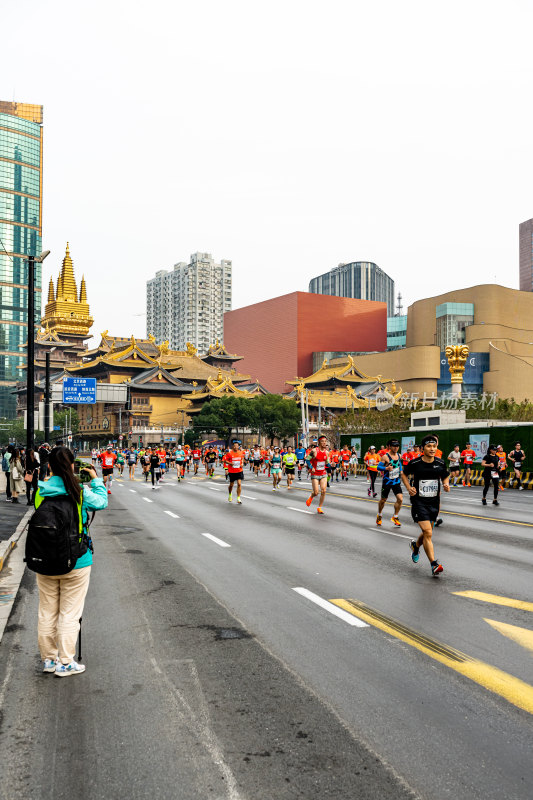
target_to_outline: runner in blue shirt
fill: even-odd
[[[401,527],[401,523],[398,516],[403,500],[401,477],[402,466],[401,457],[399,453],[400,443],[397,439],[392,439],[387,443],[388,453],[384,454],[381,461],[378,465],[378,470],[383,474],[383,479],[381,495],[378,505],[378,511],[376,519],[376,524],[381,527],[382,521],[382,511],[391,490],[395,496],[394,513],[391,520],[396,527]]]
[[[301,447],[296,448],[294,452],[297,458],[298,466],[298,480],[302,481],[301,480],[301,472],[305,462],[306,451],[305,448],[300,446]]]

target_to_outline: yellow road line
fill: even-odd
[[[491,521],[533,528],[533,523],[522,522],[499,518],[490,518],[485,516],[441,510],[441,514],[457,516],[486,521]],[[363,502],[370,502],[375,504],[379,503],[377,499],[361,497],[357,497],[350,495],[343,494],[336,492],[332,496],[345,498]],[[296,486],[293,483],[293,488],[309,493],[309,489],[307,488]],[[268,483],[265,481],[259,481],[255,480],[254,482],[261,484]],[[388,505],[394,505],[393,503],[387,502]]]
[[[513,608],[533,612],[533,603],[491,594],[484,593],[477,591],[462,591],[458,592],[453,592],[453,594],[459,596],[477,600],[484,602]]]
[[[533,652],[533,631],[531,630],[501,622],[485,618],[485,621],[501,634],[512,640],[521,646]]]
[[[333,599],[329,601],[386,633],[408,644],[442,664],[459,673],[486,689],[500,696],[519,708],[533,714],[533,686],[497,668],[480,661],[417,632],[356,600]]]

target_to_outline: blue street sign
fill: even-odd
[[[84,378],[70,377],[63,380],[63,404],[96,404],[96,384],[97,382],[95,378]]]
[[[54,432],[55,431],[58,430],[61,430],[61,426],[57,425],[53,427]]]

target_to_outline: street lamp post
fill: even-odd
[[[27,359],[27,368],[26,372],[27,386],[27,403],[26,452],[33,447],[34,431],[34,406],[35,366],[34,361],[35,317],[35,262],[40,263],[49,255],[50,251],[45,251],[38,257],[32,255],[28,256],[28,302],[27,306],[28,322]]]
[[[50,356],[51,352],[55,351],[57,347],[54,347],[47,351],[45,357],[45,397],[44,420],[44,434],[45,442],[49,442],[50,434]]]

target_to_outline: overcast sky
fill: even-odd
[[[307,291],[309,279],[345,261],[373,260],[394,279],[406,305],[425,296],[480,283],[497,282],[518,289],[518,223],[533,217],[532,132],[532,3],[522,0],[432,3],[425,0],[256,1],[250,0],[60,2],[56,0],[15,0],[3,4],[0,55],[0,98],[44,105],[44,193],[43,248],[53,251],[44,266],[44,289],[51,274],[56,277],[69,239],[77,280],[85,272],[96,337],[104,328],[116,335],[145,335],[145,282],[159,269],[168,269],[197,250],[233,260],[233,308],[296,290]]]

